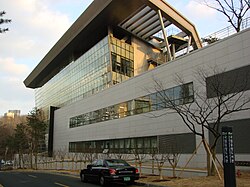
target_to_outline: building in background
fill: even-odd
[[[0,117],[0,126],[2,126],[7,128],[11,128],[13,131],[14,133],[14,128],[15,130],[17,124],[24,123],[26,123],[26,119],[27,115],[21,115],[21,110],[8,110],[8,112],[4,113],[4,116]]]
[[[11,117],[12,118],[19,117],[21,113],[21,110],[8,110],[8,112],[4,114],[4,117]]]
[[[149,153],[155,149],[163,152],[174,144],[179,147],[183,156],[180,163],[182,166],[194,151],[200,140],[185,126],[179,116],[173,113],[157,118],[149,117],[153,115],[161,115],[166,110],[159,101],[157,94],[153,89],[156,80],[164,81],[164,90],[170,94],[174,101],[183,104],[194,102],[194,94],[193,90],[203,86],[195,78],[194,71],[198,68],[206,68],[217,65],[229,71],[235,71],[243,66],[246,70],[250,67],[249,60],[249,44],[244,41],[249,41],[249,29],[240,33],[203,48],[194,25],[171,6],[163,0],[95,0],[61,38],[24,81],[26,86],[35,90],[36,107],[42,109],[47,117],[49,124],[48,150],[51,155],[54,150],[66,150],[70,152],[102,152],[107,149],[111,152],[120,153],[131,153],[135,149],[143,153]],[[250,121],[248,112],[244,112],[229,119],[230,123],[239,124],[239,133],[243,128],[247,133],[250,129],[245,125]],[[206,163],[204,150],[199,150],[196,157],[192,162],[192,167],[199,167],[203,168]],[[178,87],[174,80],[175,74],[181,74],[184,79],[184,84]],[[248,149],[243,146],[240,154],[250,153]],[[243,140],[239,138],[237,143],[241,144]]]

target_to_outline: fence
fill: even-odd
[[[215,39],[219,40],[227,37],[236,33],[236,31],[232,25],[229,26],[220,30],[205,37],[203,38],[206,39]],[[250,27],[250,17],[248,17],[244,19],[243,20],[241,24],[241,30],[244,30]]]

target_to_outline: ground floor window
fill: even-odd
[[[118,139],[102,140],[90,141],[70,142],[69,145],[69,152],[86,152],[101,153],[105,150],[108,150],[109,153],[116,153],[131,154],[135,152],[135,151],[139,153],[150,153],[157,149],[157,136],[153,136],[149,137],[144,137],[132,138]]]
[[[196,146],[195,135],[191,133],[184,133],[180,134],[162,135],[157,136],[141,137],[131,138],[119,139],[99,140],[93,141],[89,141],[69,142],[69,152],[77,152],[98,153],[102,153],[107,151],[110,153],[132,154],[135,153],[143,154],[160,153],[171,153],[175,152],[182,153],[192,153],[195,149]]]

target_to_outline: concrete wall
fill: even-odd
[[[147,61],[151,56],[152,59],[152,55],[153,53],[155,57],[156,56],[160,53],[157,49],[152,48],[152,46],[147,45],[143,42],[135,38],[132,39],[132,44],[134,48],[134,75],[136,76],[144,72],[149,71],[147,70],[152,68],[149,68],[149,65]]]
[[[88,98],[55,111],[54,147],[54,150],[65,148],[68,150],[68,146],[69,142],[93,140],[99,140],[121,138],[144,136],[172,134],[190,132],[188,128],[183,124],[179,116],[175,114],[170,114],[157,118],[150,118],[148,114],[144,114],[131,116],[125,118],[107,121],[75,128],[69,128],[69,118],[78,115],[99,109],[136,98],[148,94],[147,88],[153,90],[154,84],[154,79],[162,81],[165,88],[175,87],[175,78],[176,74],[181,75],[187,83],[193,81],[194,85],[194,89],[205,89],[194,76],[199,67],[207,70],[211,67],[216,67],[223,69],[230,70],[250,64],[250,28],[232,36],[184,56],[160,66],[154,69],[132,78],[122,83],[100,92]],[[202,147],[191,163],[193,167],[205,167],[206,156]],[[241,119],[250,117],[250,111],[249,111],[232,116],[232,119],[236,118]],[[182,155],[182,161],[179,163],[184,164],[191,155]],[[198,137],[196,144],[198,145],[200,141]],[[158,111],[155,113],[159,114],[164,111]]]

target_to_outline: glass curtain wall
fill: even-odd
[[[164,90],[144,96],[120,103],[93,111],[83,114],[70,118],[69,127],[72,128],[101,122],[111,120],[123,118],[135,115],[163,109],[172,105],[168,104],[171,102],[177,105],[181,105],[191,103],[194,101],[193,83],[191,82]]]
[[[52,106],[61,107],[74,102],[98,92],[124,80],[126,80],[133,75],[133,47],[130,45],[115,38],[110,36],[107,36],[99,42],[75,61],[73,61],[63,69],[41,88],[36,89],[35,92],[36,107],[43,109],[48,120],[49,117],[49,107]],[[110,58],[112,55],[112,63]]]
[[[62,70],[47,83],[41,88],[37,89],[35,93],[36,99],[36,106],[39,108],[43,108],[46,112],[50,106],[55,106],[60,107],[65,105],[69,103],[72,103],[85,97],[93,94],[110,86],[112,82],[111,83],[110,58],[110,52],[108,44],[108,37],[106,37],[103,39],[88,51],[85,53],[75,61],[72,62]]]
[[[125,80],[128,80],[129,78],[134,76],[134,50],[132,46],[131,45],[117,39],[113,37],[110,37],[111,54],[112,68],[112,80],[113,84],[117,84],[120,83]]]

